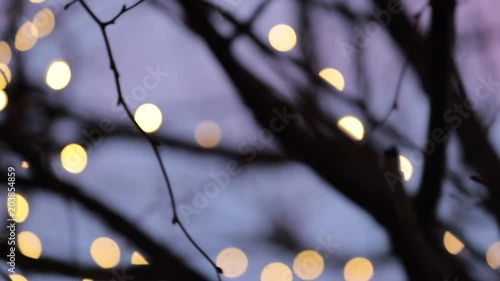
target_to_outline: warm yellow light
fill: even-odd
[[[364,128],[362,122],[357,118],[353,116],[345,116],[338,121],[338,127],[353,139],[358,141],[363,139],[364,135]]]
[[[38,31],[38,37],[41,38],[45,37],[50,34],[53,30],[55,26],[55,16],[53,12],[48,8],[44,8],[36,14],[33,20],[33,23],[36,27]]]
[[[28,281],[25,277],[19,274],[13,274],[9,275],[9,276],[11,280],[12,281]]]
[[[500,241],[493,244],[489,247],[486,255],[486,259],[488,264],[491,268],[495,270],[499,268],[500,268]]]
[[[339,91],[343,91],[345,86],[345,81],[344,77],[340,71],[336,69],[332,68],[325,68],[319,72],[319,76],[334,87]]]
[[[235,278],[240,276],[244,274],[248,267],[248,259],[245,253],[241,250],[237,248],[232,247],[230,248],[226,248],[220,251],[216,259],[216,265],[222,269],[224,276],[231,278]]]
[[[31,232],[27,231],[24,231],[18,234],[18,242],[19,248],[22,254],[28,257],[33,259],[37,259],[41,256],[42,250],[42,244],[40,240],[37,235]]]
[[[297,42],[297,37],[295,32],[293,28],[288,25],[284,24],[280,24],[273,26],[269,32],[268,37],[270,43],[272,47],[281,52],[285,52],[290,50],[294,48]]]
[[[9,64],[10,61],[12,56],[12,52],[10,46],[4,41],[0,41],[0,63],[7,64]]]
[[[27,169],[29,168],[29,163],[26,161],[22,161],[21,166],[22,168]]]
[[[131,264],[134,265],[147,265],[149,264],[147,260],[145,259],[143,255],[136,251],[134,251],[131,258]]]
[[[93,279],[86,278],[81,281],[93,281]]]
[[[312,250],[305,250],[298,254],[295,259],[293,263],[293,270],[298,277],[303,280],[312,280],[318,278],[322,273],[324,269],[324,260],[320,253]]]
[[[95,240],[92,244],[90,251],[90,253],[95,262],[101,267],[106,269],[115,267],[119,263],[121,254],[120,249],[117,243],[111,239],[106,237],[100,237]]]
[[[368,259],[360,257],[356,257],[348,261],[344,268],[344,276],[345,280],[350,281],[369,281],[373,276],[374,272],[374,268],[372,264]]]
[[[61,152],[60,159],[61,157],[61,163],[64,169],[71,173],[77,174],[82,172],[86,168],[88,160],[87,154],[84,148],[77,144],[72,143],[63,148]]]
[[[135,113],[135,117],[134,118],[137,123],[144,132],[148,133],[152,133],[158,130],[162,124],[162,114],[160,109],[155,105],[150,103],[146,103],[139,106]]]
[[[262,271],[261,274],[261,281],[292,281],[293,277],[292,272],[289,267],[285,264],[278,262],[268,264]]]
[[[6,93],[2,90],[0,90],[0,111],[4,110],[8,104],[8,97]]]
[[[69,84],[71,80],[71,69],[67,62],[63,60],[54,60],[49,66],[46,71],[46,78],[45,80],[47,85],[51,88],[55,90],[61,90],[65,88]]]
[[[6,88],[7,84],[11,82],[12,77],[10,69],[6,64],[0,63],[0,90],[4,90]]]
[[[30,0],[30,2],[35,3],[35,4],[44,2],[46,0]]]
[[[7,209],[9,214],[16,223],[20,223],[24,222],[27,218],[29,214],[29,206],[28,202],[23,196],[19,194],[15,194],[13,198],[15,199],[11,200],[12,197],[8,196],[7,199]]]
[[[409,159],[404,156],[400,155],[399,158],[400,165],[400,169],[403,174],[403,177],[405,181],[409,181],[411,179],[413,172],[413,167]]]
[[[15,39],[15,48],[20,51],[27,51],[34,47],[38,39],[38,31],[35,25],[31,22],[27,21],[20,27],[16,34]]]
[[[456,255],[462,251],[464,247],[464,244],[454,235],[450,232],[446,231],[443,237],[443,242],[446,249],[450,254],[455,255]]]
[[[208,120],[202,122],[198,124],[195,130],[195,138],[197,142],[201,147],[208,148],[213,148],[217,146],[220,142],[221,138],[221,130],[218,124],[213,121]]]

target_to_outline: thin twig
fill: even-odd
[[[78,0],[72,0],[72,1],[65,5],[64,8],[66,10],[72,6],[74,4],[78,2]]]
[[[310,80],[326,89],[331,90],[331,86],[323,79],[317,75],[316,71],[309,67],[306,61],[277,53],[270,47],[260,40],[258,36],[251,30],[250,26],[252,22],[249,21],[241,22],[230,13],[217,7],[217,6],[210,2],[204,1],[207,7],[221,14],[225,18],[236,28],[236,32],[227,40],[231,41],[242,34],[247,36],[263,53],[273,58],[276,58],[289,63],[305,73],[305,74]],[[358,103],[358,101],[346,95],[342,95],[337,91],[331,91],[335,96],[350,103]]]
[[[249,24],[251,24],[255,22],[262,14],[265,9],[271,4],[272,0],[266,0],[257,6],[257,7],[249,18],[247,22]]]
[[[389,110],[386,114],[380,121],[376,121],[373,125],[370,135],[366,137],[366,142],[374,135],[375,131],[386,123],[392,112],[398,109],[398,105],[399,99],[401,92],[402,82],[405,74],[409,66],[409,60],[405,58],[405,62],[400,72],[394,95],[394,99],[392,104]],[[413,16],[414,20],[412,25],[412,29],[416,30],[419,22],[424,12],[430,7],[428,3],[418,10],[420,11]]]
[[[131,110],[124,100],[120,80],[120,76],[112,50],[108,35],[106,31],[106,27],[115,23],[116,20],[126,13],[145,1],[146,0],[140,0],[129,7],[123,6],[119,13],[110,20],[105,22],[101,21],[91,9],[84,0],[78,0],[78,1],[99,27],[102,33],[110,63],[110,68],[113,72],[118,96],[118,104],[123,106],[130,120],[143,136],[150,144],[153,150],[162,171],[162,174],[165,180],[170,199],[173,215],[172,224],[178,224],[184,234],[191,243],[208,262],[213,266],[217,273],[217,277],[219,281],[221,280],[222,269],[217,266],[208,255],[194,240],[180,220],[177,212],[176,203],[171,183],[167,173],[166,168],[159,151],[159,147],[160,143],[154,139],[144,131],[135,120]]]
[[[145,2],[145,0],[141,0],[128,7],[125,5],[122,6],[122,10],[114,17],[110,20],[107,22],[103,24],[107,25],[114,24],[117,19],[125,13],[130,10],[134,8],[144,2]]]
[[[377,129],[384,125],[387,121],[391,114],[398,109],[399,98],[401,94],[401,88],[403,83],[404,76],[408,68],[409,64],[408,60],[405,60],[405,62],[400,72],[398,80],[396,86],[394,94],[394,99],[389,110],[388,111],[382,119],[374,124],[370,133],[366,138],[366,141],[371,140],[369,139],[373,136]]]
[[[0,73],[1,75],[4,79],[7,85],[9,82],[9,80],[5,72],[1,69],[0,68]]]

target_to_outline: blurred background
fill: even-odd
[[[291,281],[296,280],[398,281],[411,280],[500,280],[500,123],[498,119],[500,93],[499,2],[492,0],[475,1],[317,0],[112,0],[0,0],[0,136],[1,198],[8,208],[11,196],[15,204],[15,216],[2,207],[1,278],[14,281],[63,280],[231,280]],[[15,274],[9,270],[9,226],[11,216],[16,222]],[[7,168],[15,168],[15,194],[9,194],[14,181]],[[217,275],[214,264],[224,272]]]

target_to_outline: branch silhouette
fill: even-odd
[[[391,115],[403,101],[402,96],[403,80],[414,87],[415,92],[425,94],[429,101],[430,113],[426,138],[432,137],[432,129],[445,126],[440,113],[448,107],[447,103],[464,103],[470,99],[452,55],[454,2],[450,0],[428,4],[415,16],[406,9],[394,14],[382,30],[384,39],[397,49],[389,54],[402,59],[400,63],[383,68],[387,73],[370,73],[368,55],[375,50],[354,41],[357,52],[356,62],[345,68],[355,71],[356,80],[346,70],[349,85],[357,85],[360,93],[338,92],[318,75],[318,68],[324,66],[322,50],[331,51],[332,45],[323,50],[323,37],[313,28],[338,15],[349,38],[357,33],[352,30],[377,19],[374,13],[352,9],[350,5],[316,0],[290,1],[294,15],[298,16],[298,48],[289,54],[276,51],[261,37],[262,22],[275,3],[271,0],[264,0],[244,13],[220,9],[214,1],[199,0],[151,1],[137,0],[129,5],[118,5],[108,20],[103,20],[89,0],[72,0],[64,8],[79,6],[81,12],[99,27],[98,39],[103,40],[119,107],[123,107],[127,117],[105,135],[110,142],[124,140],[128,143],[147,142],[155,154],[154,165],[161,168],[160,189],[154,191],[154,202],[144,207],[154,209],[167,203],[172,208],[173,218],[164,223],[177,225],[205,265],[205,259],[216,272],[218,280],[222,280],[222,271],[208,255],[209,251],[192,237],[176,210],[190,194],[180,192],[183,184],[174,189],[165,160],[169,157],[162,148],[175,149],[191,157],[230,158],[242,164],[260,165],[258,169],[298,162],[317,175],[330,190],[345,197],[370,216],[386,233],[390,242],[389,251],[371,256],[379,262],[386,262],[396,256],[410,281],[477,280],[475,268],[490,270],[484,259],[484,249],[476,245],[458,223],[446,222],[434,212],[439,200],[454,200],[462,213],[473,208],[493,214],[500,224],[500,161],[486,130],[494,121],[480,119],[481,112],[471,112],[456,133],[461,144],[454,155],[463,156],[461,164],[471,170],[447,167],[445,143],[432,156],[427,154],[421,183],[402,180],[398,148],[412,149],[415,155],[423,155],[426,149],[413,142],[407,129]],[[273,144],[256,152],[250,163],[237,145],[225,144],[206,150],[184,135],[149,134],[143,131],[133,116],[134,105],[126,100],[127,94],[121,75],[127,70],[116,55],[119,45],[111,40],[110,27],[141,5],[169,9],[167,21],[172,24],[170,16],[176,17],[184,36],[197,37],[194,42],[219,70],[218,74],[254,118],[253,125],[268,129],[277,109],[298,116],[278,132],[272,130]],[[200,281],[209,279],[191,269],[173,254],[167,246],[154,239],[146,229],[132,223],[141,215],[129,217],[110,207],[87,190],[85,184],[63,181],[51,161],[66,143],[47,133],[55,129],[60,119],[87,133],[99,127],[99,116],[82,113],[62,103],[57,103],[44,87],[38,87],[22,72],[23,60],[18,57],[12,67],[15,79],[8,86],[9,105],[0,119],[0,149],[10,147],[9,153],[29,163],[28,176],[18,176],[18,184],[30,195],[41,191],[74,204],[106,224],[111,232],[121,235],[146,257],[150,265],[146,267],[126,266],[126,272],[143,280],[186,279]],[[78,264],[74,259],[52,259],[45,256],[35,260],[20,256],[21,270],[36,274],[58,273],[62,275],[106,280],[111,271]],[[309,245],[293,237],[294,222],[287,226],[281,212],[273,219],[268,219],[277,235],[269,235],[267,241],[284,247],[290,255]],[[353,141],[337,125],[337,115],[345,114],[345,109],[354,111],[369,131],[361,141]],[[463,255],[450,255],[443,246],[443,233],[451,230],[464,245]],[[379,82],[386,78],[384,108],[381,117],[375,117],[370,98],[382,89]],[[25,122],[35,118],[23,116],[36,107],[45,119],[38,130],[44,133],[28,133]],[[249,47],[273,75],[262,77],[261,69],[239,52],[239,47]],[[432,12],[431,18],[424,17],[422,22],[430,20],[429,28],[416,28],[420,16],[428,7]],[[370,0],[381,9],[386,9],[394,0]],[[444,180],[455,187],[455,194],[442,192]],[[92,148],[102,140],[104,136],[89,137],[85,134]],[[487,280],[497,279],[500,275],[486,271]],[[419,188],[414,198],[404,189]],[[89,158],[101,151],[86,149]],[[395,181],[388,181],[385,173],[396,175]],[[6,79],[6,74],[0,68],[0,79]],[[1,150],[0,160],[8,159]],[[454,131],[444,127],[450,137]],[[206,89],[189,88],[200,93]],[[16,22],[10,27],[15,32]],[[19,8],[21,2],[13,0]],[[165,198],[165,185],[169,198]]]
[[[113,73],[118,96],[117,104],[123,106],[129,119],[143,136],[150,144],[153,150],[161,169],[167,188],[170,197],[170,201],[173,214],[172,224],[177,224],[190,242],[198,251],[211,265],[215,270],[219,281],[221,280],[222,269],[218,267],[215,263],[194,239],[189,233],[187,229],[179,218],[172,186],[164,163],[159,152],[159,148],[160,143],[145,132],[135,120],[131,110],[123,98],[122,87],[120,81],[120,74],[116,65],[110,42],[106,28],[114,23],[122,16],[145,1],[141,0],[130,6],[129,7],[123,6],[120,12],[109,21],[101,21],[84,0],[78,0],[78,1],[93,20],[99,27],[105,43],[107,53],[110,63],[110,68]]]

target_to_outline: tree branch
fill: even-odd
[[[432,251],[425,241],[419,238],[422,234],[414,233],[414,229],[403,229],[400,224],[401,219],[395,215],[394,205],[380,204],[380,202],[394,202],[394,204],[401,204],[393,195],[389,188],[383,172],[377,164],[378,158],[377,154],[365,145],[359,145],[337,130],[337,136],[332,139],[310,134],[297,120],[292,120],[283,130],[276,134],[281,144],[289,153],[299,155],[301,159],[312,167],[326,180],[348,197],[372,214],[376,220],[388,230],[393,242],[394,250],[399,255],[413,280],[430,280],[441,281],[446,277],[439,268],[442,262],[431,255],[423,257],[415,251],[414,245],[418,245],[420,251],[424,248]],[[297,113],[292,106],[280,99],[274,91],[237,62],[231,53],[229,44],[215,30],[207,20],[206,7],[198,1],[179,1],[188,15],[191,28],[203,38],[239,91],[240,97],[253,112],[256,119],[261,125],[267,127],[276,109],[285,109],[289,112]],[[309,118],[304,115],[300,118]],[[433,263],[437,266],[428,266]],[[412,220],[405,217],[404,220]]]
[[[435,223],[435,215],[438,201],[440,197],[443,180],[446,174],[446,147],[448,136],[443,141],[436,142],[435,133],[439,130],[440,133],[447,136],[449,135],[449,127],[443,117],[448,106],[451,88],[450,63],[454,41],[454,26],[455,0],[447,0],[443,1],[434,1],[432,5],[432,24],[430,36],[431,44],[431,55],[429,64],[429,71],[431,74],[431,86],[429,96],[431,109],[428,127],[428,141],[427,145],[435,148],[434,152],[425,155],[425,159],[422,179],[419,191],[415,199],[416,208],[421,223],[425,229],[429,229]]]
[[[79,0],[79,3],[83,6],[85,10],[99,27],[103,37],[110,62],[111,71],[113,72],[118,96],[118,104],[123,106],[128,117],[135,127],[150,144],[161,168],[162,173],[165,180],[170,199],[171,206],[173,214],[172,224],[178,224],[185,236],[204,258],[209,262],[216,272],[218,280],[221,281],[222,269],[218,267],[215,263],[193,238],[189,233],[177,214],[177,208],[172,186],[170,181],[164,164],[159,152],[159,143],[144,131],[135,120],[133,114],[123,98],[122,90],[120,80],[120,76],[111,47],[110,41],[107,34],[106,27],[113,23],[121,16],[125,13],[145,1],[141,0],[128,8],[124,6],[120,12],[113,18],[109,21],[105,22],[101,21],[94,13],[86,3],[85,0]]]
[[[19,132],[13,131],[15,128],[9,130],[4,127],[0,127],[0,137],[6,140],[7,143],[25,159],[29,161],[32,173],[32,178],[28,180],[21,177],[17,177],[16,182],[20,185],[28,186],[41,189],[58,194],[64,197],[74,200],[99,218],[106,222],[107,225],[117,232],[127,237],[130,242],[135,244],[151,261],[152,264],[160,264],[165,260],[171,260],[174,267],[182,271],[190,271],[187,267],[170,253],[163,245],[159,244],[153,240],[148,235],[126,219],[107,207],[99,201],[87,195],[79,188],[76,185],[58,180],[45,165],[42,155],[34,148],[33,144],[26,142]],[[206,281],[199,277],[198,281]]]
[[[479,120],[474,112],[469,112],[469,117],[462,119],[460,125],[456,130],[463,146],[466,161],[478,171],[487,184],[488,189],[495,202],[500,202],[500,164],[500,160],[495,150],[482,130]],[[392,14],[391,22],[386,26],[389,33],[414,68],[427,94],[431,93],[432,78],[428,70],[427,61],[421,59],[429,56],[431,46],[430,39],[425,37],[416,30],[411,28],[412,23],[404,12],[397,14]],[[451,67],[450,71],[453,81],[451,88],[451,92],[456,94],[451,95],[453,104],[461,105],[468,102],[467,95],[454,61],[451,57],[448,57]],[[383,9],[389,6],[392,0],[372,0],[376,5]],[[500,226],[500,207],[497,207],[494,214]]]

